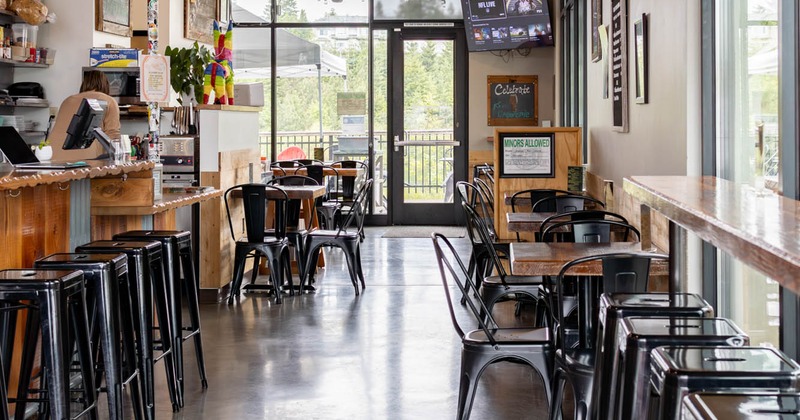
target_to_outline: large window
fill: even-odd
[[[743,184],[743,193],[758,194],[771,194],[773,190],[780,192],[780,143],[779,128],[781,117],[779,80],[779,58],[782,51],[779,39],[780,8],[777,0],[718,0],[714,3],[715,41],[714,73],[715,81],[717,171],[716,175]],[[749,334],[753,345],[779,345],[781,312],[780,288],[777,283],[721,251],[718,255],[718,315],[731,318]],[[764,215],[753,213],[751,223],[757,223]]]

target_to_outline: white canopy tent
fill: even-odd
[[[318,77],[319,130],[321,139],[323,134],[322,119],[322,76],[337,76],[347,78],[347,64],[345,59],[324,51],[319,45],[301,38],[282,28],[276,28],[276,53],[275,65],[277,78],[290,77]],[[233,50],[233,70],[236,78],[267,79],[271,77],[271,41],[272,32],[269,27],[251,27],[237,26],[234,31]],[[232,7],[234,22],[267,23],[264,19],[259,17],[234,3]]]

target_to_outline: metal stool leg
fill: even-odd
[[[194,265],[192,257],[192,250],[190,245],[180,248],[180,257],[183,264],[183,269],[184,277],[182,281],[188,302],[191,325],[187,330],[191,333],[182,339],[185,340],[193,336],[194,340],[197,363],[203,389],[208,388],[208,383],[205,369],[204,356],[201,332],[197,283],[194,271]]]

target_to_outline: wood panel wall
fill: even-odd
[[[224,292],[231,280],[235,246],[231,238],[225,206],[224,198],[220,197],[205,201],[200,204],[200,253],[199,274],[201,291],[200,296],[201,301],[206,302],[217,301],[225,297]],[[200,172],[200,185],[214,187],[224,191],[235,185],[250,182],[250,163],[254,164],[256,169],[260,167],[260,154],[257,148],[222,152],[219,153],[219,172]],[[233,202],[234,220],[239,220],[242,211],[240,206]],[[237,223],[233,223],[236,228],[240,228]],[[255,175],[260,171],[254,171]]]
[[[495,165],[495,226],[499,236],[504,239],[516,239],[515,235],[507,230],[506,213],[511,210],[510,206],[505,205],[503,198],[505,194],[527,189],[540,188],[567,189],[567,166],[577,166],[582,164],[582,140],[580,127],[529,127],[527,128],[499,128],[495,130],[493,161]],[[499,171],[499,143],[498,139],[500,133],[555,133],[555,176],[551,178],[501,178]]]

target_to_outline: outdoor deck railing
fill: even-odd
[[[453,147],[448,145],[404,146],[404,193],[405,201],[421,200],[426,201],[443,201],[447,193],[452,193],[451,179]],[[354,153],[350,155],[343,151],[340,153],[338,149],[340,133],[332,131],[323,133],[305,132],[278,132],[276,148],[278,153],[290,146],[296,146],[302,149],[309,158],[314,157],[314,148],[323,147],[323,160],[338,160],[344,157],[355,158],[364,158],[364,154]],[[387,132],[374,132],[375,141],[374,146],[376,153],[375,177],[384,180],[387,174],[386,163],[388,163]],[[453,141],[453,133],[449,130],[408,130],[404,136],[406,141]],[[271,140],[269,133],[259,133],[261,156],[269,156],[269,147]],[[381,182],[383,189],[387,188],[386,182]]]

